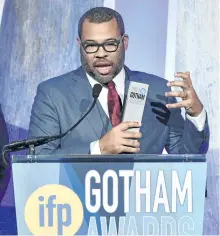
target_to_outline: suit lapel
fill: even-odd
[[[125,68],[125,86],[124,99],[124,103],[122,104],[124,104],[127,98],[128,91],[130,82],[132,79],[131,78],[131,74],[130,70],[126,67]]]
[[[89,108],[91,105],[93,101],[92,92],[92,88],[82,67],[80,67],[75,71],[74,72],[74,77],[73,75],[72,79],[74,82],[70,88],[72,92],[78,103],[79,109],[81,113],[81,116],[83,116]],[[93,132],[96,137],[96,139],[100,139],[110,128],[111,130],[111,124],[109,127],[109,120],[98,99],[96,103],[96,104],[92,111],[88,115],[85,119],[89,122],[88,127],[84,127],[92,130]],[[88,134],[90,133],[89,131]]]
[[[85,72],[82,67],[80,67],[75,71],[74,70],[73,75],[72,79],[74,83],[70,83],[70,80],[69,82],[69,86],[71,90],[73,95],[78,103],[79,109],[81,113],[81,118],[89,108],[91,105],[93,101],[92,92],[92,88],[89,82]],[[87,119],[88,123],[88,127],[84,127],[91,130],[92,128],[92,133],[96,136],[94,137],[99,139],[104,135],[110,130],[112,129],[112,126],[110,121],[108,117],[102,107],[99,101],[98,99],[97,102],[95,106],[88,116],[84,119]],[[125,88],[124,99],[123,103],[122,114],[124,109],[128,91],[130,80],[132,80],[132,74],[128,67],[125,67]]]
[[[79,68],[79,69],[73,72],[73,77],[69,80],[68,84],[71,90],[73,95],[78,103],[78,106],[81,113],[80,116],[81,118],[89,108],[93,101],[92,92],[92,88],[82,67]],[[98,99],[95,106],[89,115],[84,119],[86,120],[84,129],[88,130],[88,135],[93,135],[92,139],[96,140],[99,139],[109,131],[112,127],[111,123],[100,103]],[[142,126],[140,131],[143,135],[141,141],[145,143],[142,145],[141,152],[146,149],[148,142],[146,138],[148,134],[154,132],[154,127],[153,123],[155,122],[155,114],[153,114],[152,109],[150,102],[155,100],[153,94],[152,89],[150,86],[149,89],[144,111],[142,122]],[[140,82],[135,72],[130,71],[129,68],[125,67],[125,90],[124,97],[122,113],[124,108],[127,97],[130,81],[135,81]],[[146,83],[148,83],[148,80],[146,76]]]
[[[125,84],[124,93],[124,97],[122,111],[122,118],[123,116],[125,105],[127,98],[128,90],[130,82],[130,78],[131,74],[130,70],[126,67],[125,68]]]

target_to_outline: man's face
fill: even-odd
[[[128,46],[128,37],[126,36],[122,38],[115,19],[112,19],[111,21],[98,24],[96,23],[91,23],[87,20],[84,21],[83,26],[81,39],[82,40],[78,39],[79,47],[80,45],[81,62],[83,66],[87,73],[100,83],[106,83],[112,80],[121,70],[124,65],[125,55],[125,51]],[[93,53],[87,53],[84,49],[85,47],[88,52],[94,51],[95,47],[97,49],[96,43],[107,43],[105,48],[112,50],[115,40],[120,40],[120,44],[115,52],[109,52],[105,51],[103,47],[99,47],[98,51]]]

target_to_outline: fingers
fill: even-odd
[[[185,80],[191,81],[190,74],[190,72],[176,72],[175,75],[175,77],[179,77]]]
[[[114,153],[136,153],[140,152],[140,142],[136,140],[128,139],[121,139],[120,144],[118,144],[115,146],[114,147],[115,151],[112,152]]]
[[[143,135],[139,132],[134,132],[124,131],[122,135],[123,138],[132,139],[140,139],[142,136]]]
[[[121,152],[128,153],[138,153],[140,150],[140,148],[136,148],[124,146]]]
[[[190,76],[190,72],[177,72],[176,74],[175,72],[175,77],[179,77],[183,79],[183,81],[171,81],[166,84],[170,87],[173,86],[183,87],[181,88],[185,89],[193,87],[192,86],[192,82]]]
[[[171,81],[167,83],[168,88],[169,87],[173,87],[171,86],[176,87],[180,87],[184,89],[187,89],[191,87],[191,84],[187,83],[189,82],[183,81]]]
[[[119,127],[121,131],[125,131],[130,128],[137,128],[141,127],[141,124],[137,123],[139,122],[128,121],[126,122],[124,122],[118,125],[118,127]]]
[[[139,132],[131,132],[127,130],[130,128],[139,128],[141,125],[137,122],[124,122],[115,127],[100,139],[99,142],[100,150],[102,154],[109,154],[130,153],[136,153],[140,151],[140,143],[136,140],[142,137],[142,134]]]
[[[169,91],[171,92],[166,92],[165,95],[167,97],[179,97],[183,99],[185,99],[187,97],[187,93],[184,91]]]
[[[190,72],[186,71],[188,72],[183,73],[185,72],[179,72],[175,73],[175,77],[179,77],[186,81],[188,84],[192,85],[192,82],[190,76]]]
[[[190,77],[190,73],[188,72],[176,72],[175,75],[175,77],[180,77],[184,79],[189,79]]]
[[[183,100],[183,101],[177,103],[171,104],[166,104],[166,107],[169,108],[177,108],[190,107],[190,101]]]
[[[139,148],[140,147],[140,143],[136,140],[127,139],[123,139],[122,144],[122,145],[132,147]]]

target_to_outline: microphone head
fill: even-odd
[[[93,98],[98,98],[102,89],[102,86],[99,84],[95,84],[93,88],[92,95],[93,93]]]

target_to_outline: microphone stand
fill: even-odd
[[[10,152],[22,150],[27,148],[26,146],[20,146],[22,147],[17,147],[15,150],[11,149],[3,149],[2,154],[2,156],[3,166],[6,167],[8,166],[8,161],[6,161],[7,157],[6,159],[6,154],[10,153]],[[28,155],[35,155],[35,146],[34,144],[30,144],[28,148],[29,149]]]
[[[29,144],[29,155],[35,155],[35,147],[32,143],[30,146]]]
[[[29,155],[35,155],[35,147],[38,146],[42,145],[55,140],[60,139],[69,134],[72,130],[78,126],[91,111],[94,107],[101,91],[102,90],[102,86],[99,84],[95,84],[93,88],[93,97],[94,99],[92,104],[88,111],[73,125],[70,129],[63,133],[58,135],[50,136],[37,137],[32,139],[28,139],[20,141],[16,141],[10,144],[4,146],[2,153],[2,157],[4,166],[7,166],[8,164],[5,158],[6,153],[14,151],[17,151],[22,150],[28,148],[29,150]]]

